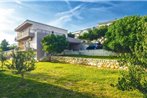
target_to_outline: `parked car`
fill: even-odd
[[[88,50],[101,49],[102,49],[103,45],[100,43],[92,43],[94,44],[90,44],[86,49]]]

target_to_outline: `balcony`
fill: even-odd
[[[30,32],[19,32],[16,38],[14,39],[17,41],[23,40],[34,37],[34,33]]]

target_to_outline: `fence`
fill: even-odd
[[[95,50],[82,50],[76,51],[68,50],[64,51],[64,54],[67,55],[81,55],[94,56],[116,56],[117,54],[117,53],[110,51],[102,49],[99,49]]]

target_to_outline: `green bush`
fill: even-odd
[[[35,61],[34,56],[35,58],[34,52],[31,50],[25,51],[21,51],[15,50],[17,51],[13,51],[12,56],[12,64],[7,65],[7,67],[13,71],[14,72],[21,75],[22,79],[24,79],[24,75],[26,71],[27,72],[33,70],[34,70],[35,65]]]
[[[6,54],[4,52],[0,52],[0,57],[1,67],[3,71],[3,68],[6,62],[7,58],[6,59]]]
[[[129,68],[129,72],[127,73],[123,73],[122,77],[118,79],[118,84],[117,85],[118,89],[124,90],[128,90],[139,89],[139,90],[144,92],[145,88],[146,89],[145,85],[146,87],[146,83],[143,77],[145,74],[143,70],[145,69],[143,69],[139,66],[130,66]]]

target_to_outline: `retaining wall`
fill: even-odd
[[[88,58],[73,57],[69,57],[59,56],[52,56],[51,60],[52,58],[52,62],[53,61],[66,62],[64,63],[77,64],[84,65],[95,66],[100,68],[104,68],[119,69],[127,69],[127,67],[123,66],[124,67],[120,66],[119,65],[119,64],[117,60],[102,59]]]

